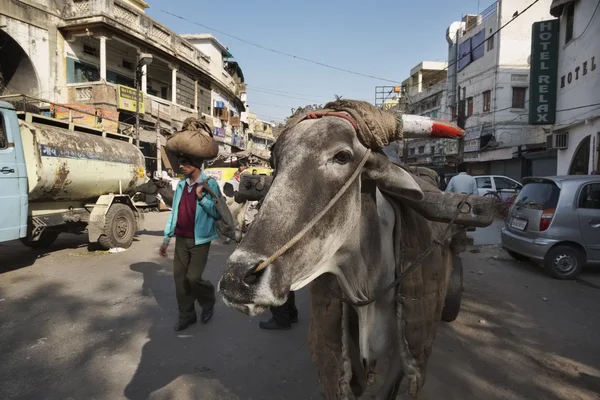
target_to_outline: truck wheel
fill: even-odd
[[[98,240],[102,248],[106,250],[113,248],[128,248],[131,246],[136,230],[136,224],[135,217],[131,208],[123,204],[113,204],[106,215],[103,233]]]
[[[28,240],[27,238],[22,238],[21,241],[25,246],[35,249],[39,249],[46,248],[52,245],[58,237],[59,233],[58,231],[51,230],[45,229],[40,236],[39,240],[35,241]]]
[[[459,313],[461,304],[463,287],[463,270],[462,261],[459,256],[455,255],[453,261],[453,266],[447,291],[443,310],[442,311],[442,320],[446,322],[451,322],[455,320]]]

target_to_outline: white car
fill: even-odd
[[[478,189],[478,194],[482,196],[490,192],[497,192],[504,198],[508,197],[513,195],[522,189],[523,185],[514,179],[505,176],[493,175],[485,175],[483,176],[474,176]]]

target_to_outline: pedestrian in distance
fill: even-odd
[[[174,331],[181,331],[198,321],[194,305],[197,300],[202,309],[201,320],[205,324],[213,317],[215,301],[215,289],[211,282],[203,279],[203,273],[207,263],[211,242],[219,237],[216,228],[216,221],[219,217],[213,196],[204,189],[205,183],[218,196],[220,192],[218,183],[204,174],[198,166],[188,158],[180,157],[179,162],[180,169],[186,177],[177,184],[173,200],[172,210],[164,232],[164,240],[159,251],[160,256],[167,257],[167,250],[171,239],[175,237],[174,263],[173,272],[179,315],[178,321],[174,327]]]
[[[459,167],[459,174],[451,178],[445,190],[447,192],[467,194],[473,194],[478,195],[478,190],[476,180],[470,175],[466,171],[466,165],[462,164]]]

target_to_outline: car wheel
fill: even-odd
[[[566,280],[575,279],[581,272],[585,260],[585,256],[582,251],[572,246],[566,245],[560,245],[552,248],[546,255],[544,262],[544,268],[549,275],[557,279]]]
[[[507,249],[506,248],[506,252],[507,252],[509,256],[518,261],[525,261],[529,260],[529,258],[525,256]]]
[[[457,318],[459,313],[461,304],[463,287],[463,268],[462,261],[458,255],[455,255],[453,261],[453,266],[442,312],[442,316],[441,319],[446,322],[452,322]]]

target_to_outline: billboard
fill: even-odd
[[[132,112],[136,112],[136,89],[132,88],[122,85],[117,85],[117,100],[118,104],[117,108],[125,110]],[[139,95],[140,104],[139,102],[139,112],[143,114],[145,112],[144,101],[144,93],[140,90]]]
[[[119,111],[111,111],[98,108],[92,105],[72,104],[60,105],[50,104],[50,115],[57,119],[66,121],[72,118],[72,122],[79,125],[83,125],[111,132],[118,132]]]
[[[547,125],[554,124],[556,119],[556,104],[558,76],[557,78],[559,35],[559,19],[535,22],[532,27],[531,67],[529,95],[529,124],[534,125]]]

